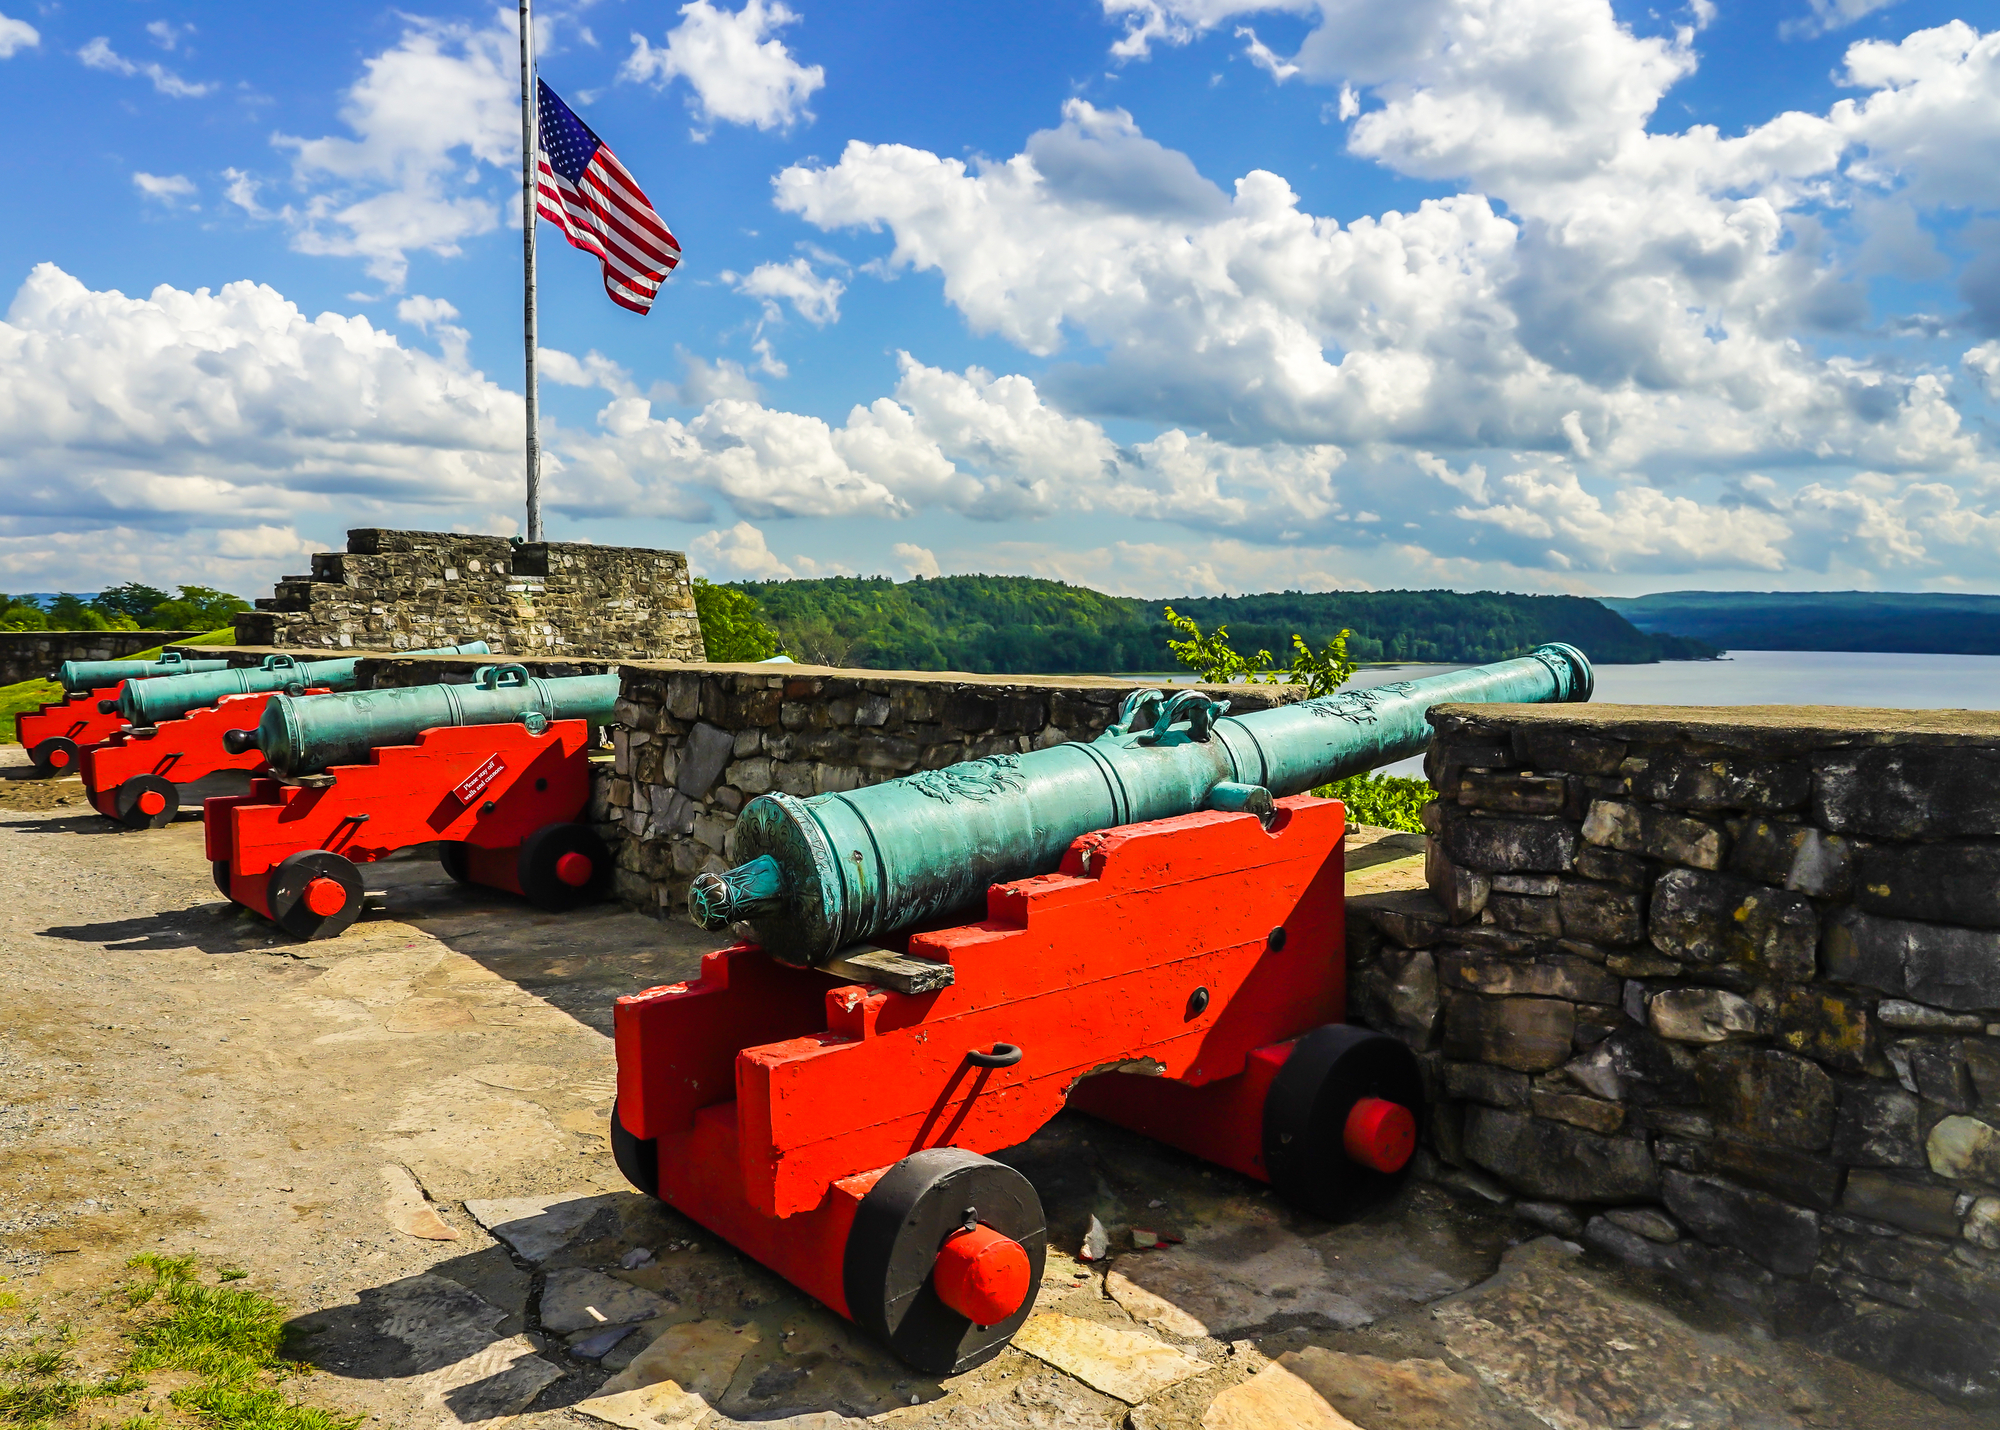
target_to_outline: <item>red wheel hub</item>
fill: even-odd
[[[304,903],[311,912],[323,918],[331,917],[341,912],[347,902],[347,890],[339,881],[323,876],[312,878],[306,885],[304,891]]]
[[[137,796],[136,805],[141,812],[149,817],[154,817],[163,812],[166,806],[165,796],[156,790],[144,790]]]
[[[594,873],[593,861],[584,854],[572,851],[563,854],[555,861],[554,872],[561,882],[573,888],[580,888],[588,884]]]
[[[1351,1110],[1344,1128],[1344,1148],[1351,1159],[1379,1172],[1393,1173],[1401,1170],[1414,1154],[1416,1143],[1416,1119],[1409,1109],[1397,1103],[1371,1096],[1360,1099]]]
[[[982,1224],[959,1231],[947,1239],[937,1256],[933,1270],[933,1282],[943,1303],[982,1328],[1004,1321],[1022,1306],[1030,1291],[1031,1266],[1027,1252],[1021,1244]]]
[[[47,759],[48,764],[53,768],[59,769],[67,767],[71,761],[71,757],[68,751],[59,748],[49,752]]]

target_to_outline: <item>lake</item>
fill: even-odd
[[[1951,708],[2000,709],[2000,656],[1780,651],[1739,651],[1717,661],[1595,666],[1595,704],[1759,705],[1776,704],[1864,706],[1883,708]],[[1364,688],[1465,667],[1442,665],[1369,667],[1357,672],[1351,686]],[[1421,759],[1410,759],[1385,768],[1385,772],[1414,777],[1421,775]]]

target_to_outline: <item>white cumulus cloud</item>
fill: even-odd
[[[107,36],[90,39],[77,53],[77,57],[86,67],[127,77],[144,75],[158,93],[175,98],[199,98],[218,88],[213,82],[189,82],[175,72],[155,62],[134,62],[117,53],[110,45]],[[6,45],[14,32],[7,28],[22,22],[6,21],[0,28],[0,45]]]
[[[134,186],[142,197],[172,207],[192,198],[197,192],[195,184],[185,176],[180,174],[162,176],[139,171],[132,176]]]
[[[731,11],[702,0],[694,0],[680,8],[681,23],[666,33],[666,45],[655,49],[642,34],[632,34],[633,50],[619,70],[619,78],[664,87],[679,78],[693,90],[688,102],[702,124],[727,123],[754,126],[762,130],[788,128],[800,118],[812,119],[805,105],[825,81],[823,66],[801,66],[776,33],[801,18],[778,0],[746,0],[741,10]]]
[[[763,263],[747,275],[723,274],[724,278],[732,282],[737,291],[764,301],[767,320],[778,317],[777,300],[789,302],[799,316],[816,326],[823,326],[839,318],[839,299],[845,291],[845,283],[831,275],[819,276],[805,258],[796,258],[785,264]]]
[[[34,26],[25,21],[0,14],[0,59],[10,58],[21,49],[36,47],[40,42],[40,35]]]

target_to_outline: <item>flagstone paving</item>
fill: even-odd
[[[47,1325],[71,1324],[86,1367],[109,1368],[118,1353],[103,1297],[134,1253],[194,1254],[295,1309],[293,1348],[320,1367],[295,1387],[308,1400],[401,1427],[931,1427],[1174,1430],[1353,1425],[1366,1430],[1582,1430],[1719,1426],[1953,1430],[2000,1425],[1754,1332],[1712,1307],[1652,1288],[1478,1199],[1422,1184],[1367,1221],[1337,1228],[1294,1215],[1258,1186],[1087,1118],[1066,1115],[1007,1156],[1041,1191],[1054,1239],[1034,1317],[1019,1344],[976,1371],[944,1381],[912,1374],[852,1327],[681,1216],[628,1190],[612,1165],[604,1128],[615,1085],[609,1030],[613,997],[693,974],[707,937],[610,906],[558,917],[448,882],[430,862],[389,862],[364,871],[376,908],[339,941],[296,946],[215,896],[194,822],[133,834],[80,810],[74,782],[22,783],[18,749],[0,749],[0,1082],[0,1284]],[[1408,847],[1377,850],[1372,878],[1408,877]],[[1112,1254],[1089,1265],[1075,1258],[1095,1218]],[[1134,1229],[1183,1238],[1141,1251]],[[23,1324],[0,1310],[0,1342]]]

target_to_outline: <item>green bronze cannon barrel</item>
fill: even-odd
[[[610,723],[620,690],[617,674],[539,679],[518,665],[480,667],[471,684],[444,684],[303,696],[279,695],[267,703],[256,730],[231,731],[223,737],[226,749],[239,754],[257,747],[273,769],[288,777],[314,773],[335,765],[364,763],[374,748],[412,744],[423,731],[441,727],[524,722],[537,731],[556,720],[581,719],[597,724]]]
[[[228,660],[188,660],[178,652],[167,652],[158,660],[65,661],[54,675],[65,691],[74,694],[127,681],[218,671],[228,668]]]
[[[1589,699],[1593,673],[1582,653],[1566,645],[1544,645],[1527,657],[1370,689],[1344,692],[1234,717],[1200,691],[1138,691],[1127,698],[1117,723],[1093,741],[1064,744],[1026,754],[991,756],[849,792],[803,798],[763,795],[744,806],[729,842],[735,868],[697,877],[690,892],[690,913],[711,931],[747,921],[765,951],[794,965],[822,965],[848,945],[981,903],[989,885],[1054,871],[1076,837],[1101,829],[1211,809],[1269,811],[1270,801],[1418,753],[1429,743],[1428,709],[1449,702],[1548,703]]]
[[[268,655],[260,666],[229,668],[202,673],[127,683],[117,698],[117,711],[133,726],[148,726],[217,704],[223,696],[323,686],[333,690],[350,690],[356,682],[359,662],[369,657],[469,654],[488,654],[486,642],[472,642],[449,647],[398,652],[368,652],[341,659],[301,662],[289,655]]]

